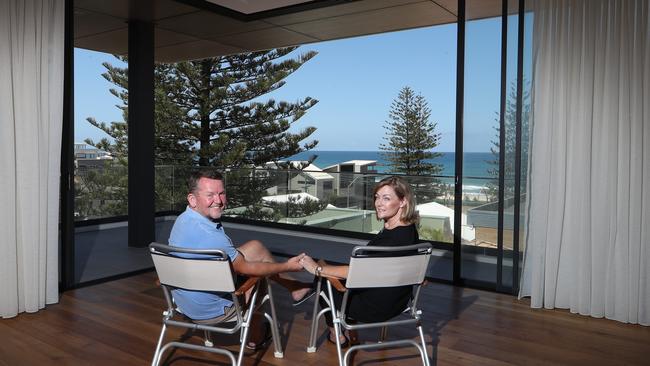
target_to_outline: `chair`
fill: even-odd
[[[327,293],[321,289],[321,281],[317,283],[316,293],[326,301],[329,307],[322,309],[318,312],[318,295],[314,303],[310,336],[307,352],[315,352],[319,320],[328,311],[332,313],[333,323],[336,334],[337,354],[340,366],[347,366],[350,355],[357,350],[384,348],[399,346],[413,346],[417,348],[425,366],[430,365],[427,354],[423,331],[421,324],[421,310],[417,309],[417,304],[421,287],[425,280],[425,276],[432,250],[431,243],[423,243],[407,246],[356,246],[352,251],[347,279],[345,286],[336,278],[327,278]],[[413,294],[407,309],[399,316],[384,322],[347,324],[346,308],[350,292],[360,288],[392,287],[414,285]],[[343,355],[340,338],[343,329],[352,330],[365,329],[370,328],[380,328],[380,334],[379,341],[375,343],[352,345]],[[387,328],[402,325],[414,325],[420,337],[421,345],[411,339],[406,339],[386,341]],[[335,309],[333,287],[344,293],[342,302],[341,309]]]
[[[253,312],[268,301],[270,306],[271,315],[264,313],[265,318],[269,321],[275,350],[274,354],[276,358],[283,358],[271,287],[265,279],[250,278],[236,290],[234,273],[228,256],[222,250],[201,250],[176,247],[151,242],[149,248],[167,304],[167,310],[163,312],[163,324],[151,365],[158,365],[165,351],[174,347],[211,352],[227,356],[233,365],[241,366]],[[175,306],[171,291],[175,289],[181,289],[201,291],[231,293],[235,312],[233,317],[208,321],[193,320],[182,314]],[[184,342],[183,336],[180,340],[162,344],[168,326],[186,328],[188,335],[199,329],[205,333],[204,346]],[[211,332],[226,334],[234,334],[240,331],[240,346],[236,359],[234,353],[227,349],[214,347],[210,337]],[[239,297],[253,287],[248,307],[240,303]],[[260,289],[265,285],[267,290],[266,295],[261,295]]]

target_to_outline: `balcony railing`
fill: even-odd
[[[364,233],[376,233],[382,228],[381,223],[375,218],[372,192],[377,182],[388,175],[379,173],[327,172],[318,172],[290,169],[231,169],[224,172],[228,196],[228,206],[226,216],[251,220]],[[75,201],[75,216],[77,221],[126,215],[128,202],[127,181],[127,171],[124,167],[115,165],[105,165],[79,171],[75,179],[76,194]],[[421,218],[419,232],[422,239],[446,243],[453,243],[454,217],[454,194],[453,177],[447,176],[422,177],[418,176],[404,176],[416,193]],[[489,190],[489,183],[494,182],[493,178],[481,177],[471,177],[472,185],[467,185],[463,192],[462,205],[461,240],[466,245],[496,246],[497,211],[494,193]],[[156,212],[180,212],[185,209],[187,192],[186,179],[193,168],[185,166],[157,166],[155,182]],[[510,218],[506,215],[505,231],[511,231]],[[512,200],[506,198],[505,205]]]

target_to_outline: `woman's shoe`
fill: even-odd
[[[341,348],[347,348],[349,345],[349,341],[348,337],[344,334],[342,334],[342,335],[345,340],[345,341],[341,343]],[[327,341],[335,345],[336,345],[336,341],[332,340],[330,336],[331,334],[327,336]]]

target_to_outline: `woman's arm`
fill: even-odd
[[[338,278],[343,279],[347,278],[349,267],[348,265],[332,265],[326,264],[320,265],[314,261],[311,257],[306,255],[299,261],[307,271],[317,276],[330,277]]]

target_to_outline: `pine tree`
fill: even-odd
[[[430,121],[431,111],[425,98],[420,95],[416,95],[412,89],[408,86],[401,89],[397,97],[392,103],[388,119],[383,126],[386,130],[385,143],[380,144],[379,148],[383,151],[382,155],[388,161],[390,172],[397,174],[404,174],[412,176],[428,176],[439,175],[443,169],[441,164],[431,163],[433,159],[440,157],[441,153],[430,151],[439,145],[441,135],[435,132],[437,123]],[[438,179],[428,177],[426,178],[413,178],[409,180],[416,190],[419,202],[431,201],[438,193]]]
[[[300,146],[300,142],[306,139],[315,131],[315,127],[308,127],[296,133],[287,132],[292,124],[298,121],[318,100],[307,97],[294,103],[280,102],[270,99],[264,102],[258,101],[260,97],[285,85],[284,79],[317,54],[313,51],[300,55],[296,58],[286,58],[296,47],[286,48],[210,58],[173,64],[156,64],[155,69],[155,94],[156,164],[186,164],[232,168],[278,160],[315,147],[318,141],[310,141]],[[126,122],[99,123],[93,118],[87,118],[88,122],[106,132],[115,142],[104,139],[96,143],[91,140],[85,141],[118,157],[126,157]],[[119,87],[119,91],[111,88],[111,93],[121,100],[124,122],[128,117],[128,69],[115,67],[105,62],[107,72],[103,74],[104,78]]]
[[[505,147],[504,151],[505,155],[504,168],[504,199],[514,198],[515,163],[516,151],[516,89],[514,83],[510,89],[508,98],[506,100],[504,120],[505,128]],[[499,179],[500,129],[498,125],[495,128],[496,133],[495,140],[492,141],[491,153],[493,154],[493,159],[486,162],[491,166],[487,171],[492,178],[486,185],[486,194],[489,201],[494,201],[498,200]],[[525,91],[523,97],[521,149],[523,159],[521,162],[521,186],[525,191],[526,185],[527,164],[528,148],[528,124],[530,112],[530,93]],[[498,112],[495,121],[499,123],[499,117]]]
[[[285,85],[284,79],[317,54],[311,50],[292,59],[289,55],[296,47],[278,49],[210,58],[173,64],[156,64],[154,72],[155,88],[155,165],[196,166],[213,166],[221,169],[255,167],[270,161],[276,161],[313,148],[318,142],[314,140],[301,143],[315,131],[316,127],[308,127],[294,133],[288,131],[318,100],[307,97],[292,103],[272,100],[260,101],[264,95]],[[128,69],[105,63],[106,72],[102,76],[119,88],[109,90],[123,103],[117,107],[122,110],[124,120],[110,123],[98,122],[93,118],[87,118],[88,122],[108,134],[113,140],[105,138],[97,142],[87,139],[86,143],[111,153],[119,165],[128,165],[127,156],[128,82]],[[259,174],[237,171],[230,174],[233,181],[237,180],[235,175],[251,175],[255,187],[248,186],[238,190],[243,185],[235,184],[229,185],[229,196],[233,205],[257,205],[265,187],[269,183],[264,174]],[[163,203],[176,202],[185,195],[169,196],[169,187],[157,185],[157,198]],[[184,192],[181,177],[177,177],[178,187],[170,190],[174,192]]]

